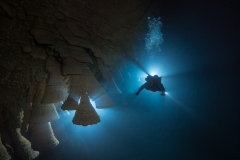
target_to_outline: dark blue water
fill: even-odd
[[[59,126],[63,126],[69,137],[62,140],[59,146],[51,151],[43,153],[36,159],[76,160],[80,159],[87,160],[213,160],[217,159],[230,160],[235,160],[240,159],[239,122],[240,106],[238,69],[237,48],[237,38],[236,33],[237,25],[235,17],[236,11],[237,1],[230,1],[226,2],[222,1],[210,2],[199,1],[179,2],[170,1],[165,3],[160,7],[163,26],[164,42],[161,55],[157,58],[157,62],[163,76],[163,83],[169,94],[165,97],[160,96],[158,92],[155,93],[144,90],[138,97],[133,94],[143,82],[136,79],[129,78],[127,82],[121,84],[118,82],[122,90],[126,91],[121,96],[113,97],[116,103],[114,107],[102,110],[97,110],[101,118],[101,123],[91,126],[85,127],[73,125],[71,122],[73,114],[66,118],[62,116],[60,120],[53,123],[53,128],[57,129]],[[59,140],[61,136],[61,131],[55,132],[56,136]],[[137,69],[132,67],[128,69],[131,74]]]
[[[101,110],[97,110],[101,118],[101,123],[92,126],[84,127],[72,125],[71,122],[72,115],[65,119],[63,118],[58,122],[53,123],[53,128],[56,129],[63,124],[70,138],[61,141],[58,147],[46,155],[42,154],[43,159],[77,159],[91,160],[98,159],[117,159],[115,160],[130,159],[142,160],[149,159],[164,159],[168,160],[181,159],[194,159],[198,160],[213,159],[235,159],[239,158],[239,122],[239,100],[238,95],[234,93],[233,77],[219,74],[212,76],[212,72],[206,73],[196,72],[198,73],[189,73],[168,77],[168,84],[166,81],[166,86],[173,85],[167,96],[163,97],[158,93],[151,93],[144,90],[138,97],[128,94],[121,98],[123,103],[107,109]],[[56,137],[61,137],[61,132],[55,132]],[[129,105],[124,105],[127,101]]]

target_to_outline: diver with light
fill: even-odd
[[[164,96],[166,95],[165,89],[161,81],[161,79],[162,77],[157,76],[159,75],[153,75],[155,76],[148,75],[145,79],[146,81],[138,90],[136,93],[137,97],[139,95],[141,91],[145,88],[147,90],[153,91],[154,92],[158,91],[162,92],[161,95]]]

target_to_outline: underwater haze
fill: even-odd
[[[162,97],[159,92],[154,92],[143,90],[137,97],[135,93],[144,82],[145,73],[139,67],[128,62],[129,69],[125,76],[128,81],[118,86],[124,92],[119,96],[112,97],[116,104],[114,107],[105,109],[96,109],[102,121],[95,125],[85,127],[72,124],[73,112],[69,116],[60,114],[60,119],[52,124],[55,134],[60,143],[57,147],[50,151],[41,153],[36,160],[222,160],[240,160],[239,121],[240,110],[239,83],[239,62],[237,58],[237,31],[239,27],[236,22],[238,1],[186,1],[171,1],[159,2],[159,13],[162,23],[163,42],[161,46],[161,53],[154,58],[147,61],[142,61],[142,65],[149,73],[161,75],[163,84],[168,94]],[[61,127],[66,128],[61,131]]]

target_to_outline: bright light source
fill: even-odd
[[[156,75],[160,76],[158,68],[151,68],[149,72],[150,75],[152,76]]]
[[[96,108],[96,104],[95,101],[93,101],[90,97],[90,102],[95,109],[99,116],[102,117],[100,116],[105,116],[106,115],[106,111],[104,109],[100,109]]]
[[[64,111],[65,115],[69,116],[71,114],[66,110]]]
[[[156,75],[157,75],[157,70],[152,70],[148,73],[153,76]]]
[[[95,109],[96,107],[95,101],[93,101],[90,97],[90,102]]]
[[[142,72],[139,74],[138,75],[138,80],[139,82],[144,80],[148,75],[146,73]]]
[[[165,92],[166,96],[168,93],[169,92]]]

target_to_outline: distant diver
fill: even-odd
[[[164,96],[166,95],[165,89],[162,83],[161,84],[161,79],[162,77],[157,76],[159,75],[153,75],[155,76],[148,75],[145,79],[146,81],[139,89],[135,94],[138,96],[143,89],[145,88],[145,89],[153,91],[153,92],[160,91],[162,92],[161,95]]]

